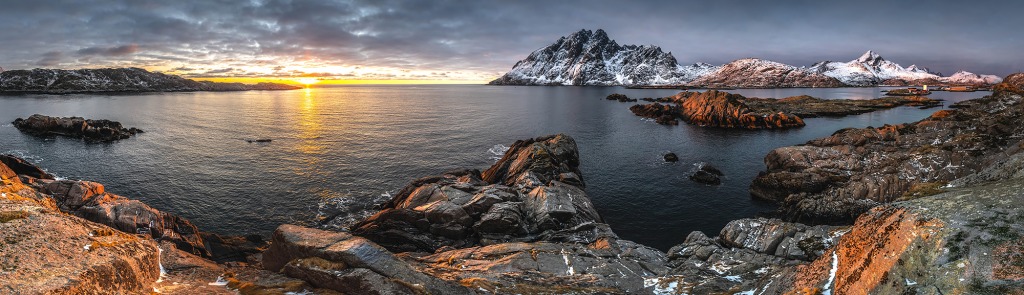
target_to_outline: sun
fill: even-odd
[[[308,86],[314,84],[315,84],[320,80],[313,78],[298,78],[300,79],[295,79],[294,81],[305,85]]]

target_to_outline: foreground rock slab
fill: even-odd
[[[26,119],[19,118],[12,122],[15,127],[21,131],[28,134],[42,137],[55,136],[63,136],[83,139],[88,142],[110,142],[128,138],[144,131],[136,128],[124,128],[120,122],[105,120],[96,120],[86,119],[79,117],[54,117],[36,114]]]

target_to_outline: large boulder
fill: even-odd
[[[417,251],[432,252],[445,247],[461,248],[513,241],[527,242],[538,241],[572,240],[590,243],[602,237],[615,236],[606,226],[596,226],[602,221],[583,189],[584,184],[579,167],[578,150],[575,141],[569,136],[561,134],[516,141],[498,162],[482,173],[476,170],[458,170],[416,180],[404,188],[383,206],[382,210],[355,225],[352,230],[354,234],[365,237],[395,252]]]
[[[331,289],[341,292],[350,292],[354,290],[363,290],[369,294],[376,292],[382,294],[420,294],[424,292],[435,294],[470,294],[469,290],[459,286],[420,272],[382,247],[366,239],[345,233],[326,231],[292,225],[282,225],[274,233],[270,247],[263,255],[263,268],[274,272],[281,271],[292,277],[300,278],[317,287]]]
[[[109,142],[128,138],[138,133],[142,133],[142,130],[135,128],[126,128],[122,126],[120,122],[105,120],[96,120],[86,119],[79,117],[54,117],[35,114],[26,119],[18,118],[12,122],[14,126],[21,131],[36,136],[64,136],[84,139],[85,141],[94,142]]]

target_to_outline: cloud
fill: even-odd
[[[63,53],[58,51],[51,51],[43,54],[41,59],[36,62],[36,65],[44,67],[51,67],[57,65],[61,60],[63,56]]]
[[[82,55],[91,55],[114,56],[123,56],[133,54],[139,51],[139,46],[136,44],[128,44],[130,45],[125,45],[110,47],[89,47],[80,49],[76,51],[77,54]]]
[[[604,29],[620,44],[654,44],[672,52],[681,63],[707,62],[719,65],[738,58],[753,56],[806,66],[821,60],[851,60],[870,48],[903,65],[916,64],[944,72],[963,68],[974,72],[1006,74],[1024,61],[1024,39],[1016,37],[1015,28],[1024,26],[1024,19],[1017,15],[1024,7],[1024,2],[1004,2],[989,6],[987,1],[935,1],[925,5],[895,1],[745,1],[737,0],[703,1],[650,0],[646,1],[578,0],[554,1],[529,0],[517,1],[403,1],[395,0],[301,1],[271,0],[234,2],[226,1],[57,0],[53,1],[9,1],[0,12],[0,60],[9,68],[37,66],[88,67],[119,65],[151,65],[164,67],[235,68],[254,74],[259,67],[265,72],[316,66],[442,72],[457,71],[460,78],[466,75],[490,76],[505,71],[529,53],[579,29]],[[58,52],[41,58],[38,52]]]
[[[223,69],[219,69],[209,70],[203,73],[204,74],[206,75],[219,74],[229,73],[235,71],[235,69],[233,68],[221,68]]]

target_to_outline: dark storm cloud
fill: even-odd
[[[129,44],[131,45],[126,45],[110,47],[89,47],[80,49],[76,51],[77,54],[82,55],[93,55],[116,56],[120,56],[129,55],[139,51],[138,45],[134,44]]]
[[[147,65],[194,68],[203,73],[227,67],[263,66],[276,72],[293,63],[345,66],[384,67],[431,72],[460,71],[491,75],[505,71],[527,54],[579,29],[604,29],[621,44],[653,44],[673,53],[681,63],[705,62],[719,64],[743,57],[759,57],[802,66],[823,60],[850,61],[869,49],[905,66],[915,64],[948,73],[961,69],[1003,75],[1024,69],[1024,40],[1016,30],[1024,24],[1018,15],[1024,4],[1007,1],[932,1],[918,4],[907,1],[403,1],[286,1],[282,0],[226,1],[69,1],[5,1],[0,10],[0,60],[7,69],[46,66],[74,67],[124,65]],[[65,61],[66,54],[81,57]]]

